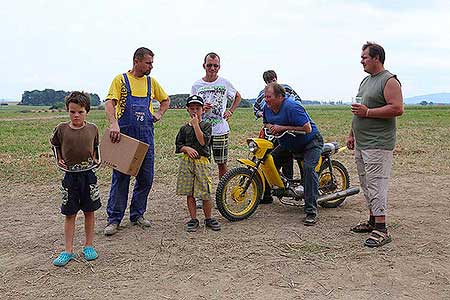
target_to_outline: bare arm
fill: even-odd
[[[231,106],[229,110],[224,113],[224,115],[223,115],[226,120],[232,115],[238,106],[241,100],[241,95],[237,91],[236,94]]]
[[[115,106],[118,102],[114,99],[107,99],[105,103],[105,109],[107,120],[109,124],[110,130],[110,136],[111,140],[113,143],[121,141],[120,140],[120,129],[118,124],[118,120],[116,119],[115,112]]]
[[[200,144],[202,146],[206,145],[204,135],[200,127],[199,122],[197,115],[193,114],[190,122],[194,130],[194,131],[196,138]]]
[[[349,135],[348,135],[346,143],[347,144],[347,148],[351,150],[354,150],[354,134],[352,129],[350,129]]]
[[[360,117],[375,118],[379,118],[386,119],[391,118],[402,115],[404,110],[403,107],[403,100],[401,88],[400,84],[396,78],[390,78],[387,82],[384,91],[384,96],[386,100],[386,105],[381,107],[373,108],[369,108],[365,105],[356,103],[352,104],[352,113]]]
[[[286,131],[303,131],[307,134],[311,132],[313,130],[309,121],[302,126],[289,126],[270,124],[265,124],[265,127],[270,129],[271,133],[273,134],[278,135]]]
[[[160,107],[158,111],[154,113],[153,118],[154,116],[155,121],[159,121],[167,110],[168,110],[170,103],[170,99],[168,96],[168,98],[160,102]]]

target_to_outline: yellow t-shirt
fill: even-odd
[[[119,74],[114,78],[112,82],[108,93],[106,99],[113,99],[117,101],[116,108],[116,118],[119,119],[124,113],[127,94],[127,91],[123,74]],[[147,97],[147,76],[145,76],[138,78],[130,74],[130,72],[127,72],[127,76],[129,80],[132,96],[139,97]],[[167,99],[169,97],[166,93],[156,80],[151,76],[151,99],[155,99],[160,102]],[[150,111],[153,115],[153,106],[150,101]]]

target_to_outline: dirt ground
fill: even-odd
[[[450,175],[412,173],[393,177],[390,184],[389,203],[389,226],[394,241],[380,249],[367,249],[362,244],[367,235],[351,233],[348,228],[367,217],[361,194],[351,197],[338,209],[319,209],[319,223],[313,227],[304,227],[301,222],[303,215],[299,208],[282,206],[277,200],[274,204],[261,206],[249,220],[231,223],[219,216],[223,231],[213,232],[202,227],[195,233],[184,232],[184,224],[187,220],[187,211],[184,198],[175,196],[174,188],[158,181],[154,183],[147,214],[153,221],[153,226],[146,230],[130,225],[127,214],[117,235],[110,237],[103,236],[102,231],[106,221],[105,209],[109,185],[107,181],[101,185],[102,207],[96,216],[95,245],[100,258],[90,263],[79,257],[62,268],[53,267],[52,261],[64,247],[63,219],[58,210],[59,192],[57,184],[49,186],[14,184],[1,186],[0,273],[0,299],[206,299],[450,299]],[[75,242],[76,252],[80,254],[83,241],[83,216],[79,213]],[[358,181],[352,177],[354,186]]]

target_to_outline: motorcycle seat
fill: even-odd
[[[337,142],[331,142],[329,143],[324,143],[324,144],[321,155],[326,155],[333,154],[337,152],[339,148]],[[303,160],[304,156],[305,155],[301,152],[297,152],[299,153],[293,153],[293,158],[296,160]]]

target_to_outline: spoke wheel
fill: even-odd
[[[333,174],[330,173],[329,168],[329,163],[325,162],[321,167],[319,173],[319,195],[330,194],[340,191],[348,189],[350,185],[350,178],[347,170],[343,164],[335,160],[330,161],[332,164]],[[337,207],[343,203],[346,197],[340,198],[319,203],[321,206],[327,208],[333,208]]]
[[[216,191],[216,202],[219,212],[226,218],[231,221],[237,221],[247,218],[254,213],[259,203],[262,192],[262,183],[257,173],[252,177],[253,171],[247,168],[239,167],[230,170],[221,178]]]

